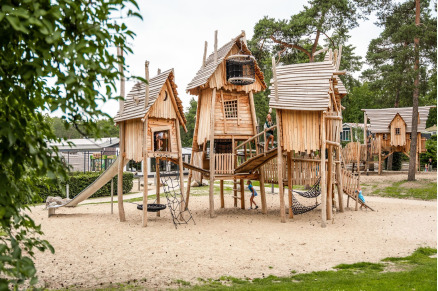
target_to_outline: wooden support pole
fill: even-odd
[[[145,61],[145,78],[147,81],[145,89],[145,99],[144,108],[145,110],[148,106],[149,102],[149,62],[147,61]]]
[[[364,112],[364,136],[365,154],[365,171],[368,175],[368,162],[367,164],[368,158],[368,144],[367,127],[367,115],[365,110]]]
[[[206,63],[207,52],[208,44],[208,43],[209,42],[205,41],[204,50],[203,61],[203,65],[201,66],[205,67]]]
[[[253,134],[256,135],[257,133],[257,120],[256,115],[254,102],[253,91],[250,91],[249,94],[249,99],[251,114],[253,126]],[[257,145],[257,141],[256,139],[256,143]]]
[[[113,214],[113,206],[114,190],[114,180],[112,177],[111,182],[111,214]]]
[[[325,117],[326,113],[325,110],[322,114],[321,133],[321,152],[320,150],[321,156],[320,170],[321,174],[321,208],[321,217],[322,221],[321,223],[321,227],[326,227],[327,209],[326,210],[327,198],[327,192],[326,169],[326,138]]]
[[[237,207],[237,181],[236,179],[233,179],[233,193],[234,203],[234,207]]]
[[[142,143],[143,155],[143,174],[144,180],[143,197],[142,226],[145,227],[147,226],[148,218],[147,213],[148,191],[148,160],[147,153],[148,155],[147,144],[148,122],[148,118],[147,116],[143,124],[143,139]]]
[[[278,92],[277,75],[276,70],[276,65],[275,58],[273,55],[272,59],[272,63],[273,79],[275,99],[276,100],[278,101],[279,97]],[[278,130],[280,130],[280,127],[278,127]]]
[[[119,216],[120,222],[122,222],[126,221],[125,216],[123,201],[123,169],[124,165],[125,145],[125,123],[124,121],[119,123],[119,127],[120,131],[119,136],[120,136],[119,143],[119,155],[118,176],[117,186],[118,206]]]
[[[245,191],[244,179],[240,179],[240,183],[241,199],[241,209],[245,209],[245,200],[244,189]]]
[[[214,212],[214,188],[215,168],[215,164],[214,141],[214,137],[215,119],[214,121],[215,116],[215,112],[216,88],[213,89],[212,97],[210,115],[210,176],[209,195],[209,199],[210,217],[213,218],[216,216]],[[217,30],[215,34],[216,36],[216,41],[217,39]],[[217,44],[215,41],[215,48],[217,48]]]
[[[156,158],[156,194],[157,204],[160,204],[160,190],[161,186],[160,173],[160,159],[158,158]],[[157,211],[157,217],[160,217],[160,211]]]
[[[289,218],[292,219],[293,217],[293,209],[292,211],[293,203],[292,197],[293,185],[293,164],[294,162],[292,158],[292,152],[287,152],[287,164],[288,184],[288,201],[289,203],[288,208]]]
[[[220,194],[221,204],[221,208],[224,208],[224,181],[222,180],[220,180]]]
[[[340,163],[336,163],[336,168],[337,186],[339,209],[340,212],[344,212],[343,197],[343,178],[341,166],[341,163],[339,162]],[[341,150],[342,149],[338,148],[336,150],[336,158],[335,156],[336,161],[340,161],[340,155]]]
[[[181,136],[179,119],[177,117],[175,123],[176,127],[177,139],[178,153],[178,157],[180,176],[180,193],[182,202],[180,206],[181,208],[181,212],[183,212],[186,208],[184,200],[184,170],[182,152]]]
[[[263,165],[260,169],[260,184],[261,200],[262,210],[262,214],[267,214],[267,204],[266,200],[265,183],[265,178],[264,167]]]
[[[123,98],[119,100],[119,114],[121,115],[124,111],[124,107],[125,89],[125,79],[124,75],[123,64],[121,63],[119,63],[119,70],[121,75],[120,84],[120,96]],[[119,46],[117,49],[118,55],[120,59],[123,59],[123,48]]]
[[[360,155],[361,145],[359,140],[357,143],[357,149],[358,153],[357,157],[358,177],[358,184],[360,183],[360,178],[361,174],[360,169]],[[358,211],[358,192],[356,192],[356,197],[355,210]],[[358,186],[360,185],[356,185]]]
[[[379,162],[378,170],[378,174],[381,175],[382,173],[382,134],[379,134],[378,139],[378,149],[379,147],[378,154],[378,164]]]
[[[218,43],[218,32],[216,29],[214,39],[214,62],[217,63],[218,61],[217,49]],[[214,103],[212,103],[212,109],[214,109]]]
[[[282,116],[281,112],[282,111],[277,109],[277,122],[278,126],[277,137],[277,159],[278,165],[277,163],[278,183],[279,187],[280,207],[280,214],[281,222],[284,223],[286,222],[285,207],[284,195],[284,191],[283,178],[284,180],[283,171],[283,164],[282,141],[282,120],[281,116]]]
[[[333,146],[329,145],[327,150],[328,154],[327,172],[327,202],[326,206],[327,210],[327,220],[331,220],[332,218],[332,208],[333,194],[332,190],[333,190],[332,186],[333,182]]]
[[[233,134],[232,139],[232,152],[233,154],[234,170],[237,166],[237,155],[236,146],[236,142]],[[237,207],[237,181],[234,177],[233,182],[233,193],[234,207]]]

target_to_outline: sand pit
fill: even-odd
[[[348,210],[335,215],[334,223],[325,228],[320,227],[320,208],[309,213],[300,215],[284,224],[279,221],[278,194],[267,194],[269,212],[267,217],[257,210],[234,209],[231,195],[225,197],[226,208],[217,210],[218,217],[210,220],[208,212],[208,196],[192,196],[191,207],[196,223],[182,226],[176,229],[172,223],[169,211],[164,211],[160,218],[151,213],[148,228],[141,228],[141,212],[132,204],[125,204],[127,222],[120,223],[116,212],[111,216],[109,204],[82,205],[76,208],[59,210],[57,215],[49,219],[42,206],[34,207],[32,215],[37,223],[41,223],[46,239],[52,243],[56,250],[56,255],[37,253],[36,263],[41,284],[51,288],[60,288],[74,285],[78,287],[93,287],[136,280],[148,288],[165,288],[172,285],[178,279],[194,282],[199,278],[216,278],[223,276],[247,277],[252,278],[273,275],[288,275],[293,270],[300,272],[329,269],[337,264],[364,261],[376,262],[387,256],[406,256],[420,246],[437,247],[437,212],[436,201],[401,200],[388,198],[368,197],[368,202],[377,212]],[[220,205],[218,196],[214,205]]]

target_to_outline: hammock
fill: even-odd
[[[292,191],[303,197],[308,198],[314,198],[318,197],[321,193],[320,188],[320,182],[321,178],[319,177],[315,183],[311,188],[311,189],[305,192],[299,191]]]

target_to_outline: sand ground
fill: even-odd
[[[91,204],[57,210],[57,216],[49,218],[42,205],[32,208],[32,217],[41,224],[47,240],[55,247],[56,254],[36,253],[36,264],[41,284],[50,288],[60,288],[70,286],[91,288],[135,280],[147,288],[155,289],[173,286],[178,279],[196,283],[198,278],[217,278],[227,276],[254,278],[272,275],[287,276],[293,270],[299,272],[330,269],[337,264],[363,261],[376,262],[388,256],[406,256],[420,246],[437,247],[437,202],[375,197],[368,197],[366,202],[377,211],[347,209],[344,213],[337,213],[325,229],[320,227],[320,208],[280,224],[278,194],[267,194],[268,215],[264,215],[258,210],[245,210],[234,208],[231,193],[225,195],[225,209],[218,209],[220,203],[219,196],[215,197],[217,218],[209,218],[208,196],[192,196],[190,206],[195,222],[175,228],[168,210],[163,211],[161,217],[150,214],[148,228],[141,228],[141,212],[132,204],[125,203],[126,223],[118,222],[117,204],[112,215],[109,204]],[[260,204],[259,195],[255,200]],[[247,196],[246,207],[250,203]]]

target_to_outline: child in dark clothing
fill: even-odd
[[[254,197],[257,196],[257,193],[254,188],[250,180],[248,180],[247,185],[248,185],[248,189],[249,189],[251,193],[250,204],[250,208],[248,209],[253,209],[252,207],[253,203],[255,205],[255,209],[258,209],[258,207],[256,203],[254,201]]]

